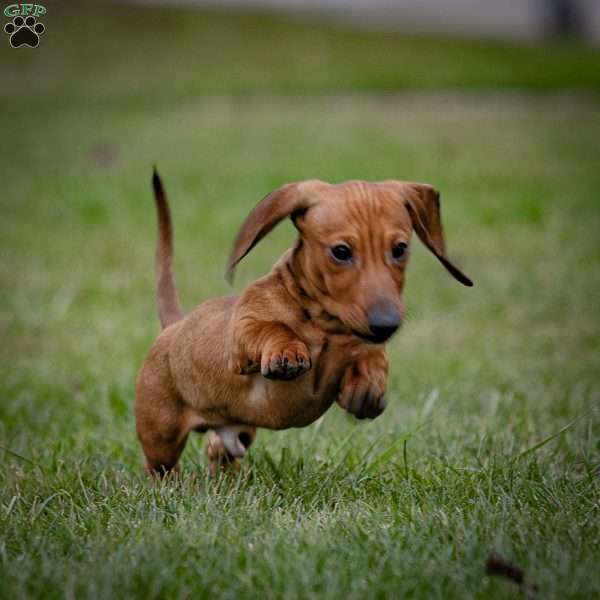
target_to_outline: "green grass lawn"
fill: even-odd
[[[0,92],[2,179],[0,234],[0,598],[368,598],[518,598],[515,583],[485,575],[485,559],[495,550],[524,569],[542,598],[592,598],[600,589],[600,317],[600,95],[599,52],[570,43],[540,46],[409,38],[264,15],[112,7],[51,5],[39,49],[0,50],[4,84]],[[154,217],[150,184],[151,164],[157,163],[171,198],[176,230],[176,271],[185,306],[231,291],[223,276],[230,243],[246,212],[268,191],[286,181],[312,177],[328,180],[400,178],[430,182],[440,188],[449,252],[476,283],[473,289],[462,288],[421,246],[413,253],[407,283],[408,324],[389,346],[391,369],[388,409],[379,420],[358,423],[336,407],[308,429],[261,433],[239,476],[208,477],[200,436],[187,445],[181,479],[155,485],[143,476],[132,412],[134,378],[158,329],[153,290]],[[259,246],[239,268],[235,290],[264,272],[293,240],[294,229],[285,223]]]

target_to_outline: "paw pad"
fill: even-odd
[[[304,356],[301,352],[286,352],[281,353],[277,352],[272,354],[262,361],[261,370],[262,375],[268,379],[274,379],[286,381],[294,379],[308,371],[311,367],[311,362],[308,355]]]
[[[13,20],[5,25],[4,30],[6,34],[10,35],[10,45],[15,48],[25,45],[34,48],[38,46],[39,42],[39,36],[43,34],[45,30],[44,25],[36,20],[36,18],[30,15],[24,19],[20,16],[13,17]]]

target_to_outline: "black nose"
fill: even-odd
[[[401,316],[397,309],[392,305],[378,305],[368,313],[368,325],[375,342],[382,342],[390,338],[397,330],[401,323]]]

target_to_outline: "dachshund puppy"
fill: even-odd
[[[388,369],[384,345],[401,326],[404,312],[402,296],[413,228],[423,243],[458,281],[470,287],[473,283],[446,257],[438,192],[430,185],[392,180],[380,182],[350,181],[333,185],[316,179],[288,184],[268,194],[249,214],[236,237],[228,262],[228,276],[232,277],[236,265],[281,221],[290,216],[299,234],[295,245],[282,256],[267,275],[250,284],[241,295],[207,300],[185,316],[180,307],[172,271],[172,230],[168,202],[160,179],[155,171],[153,181],[158,218],[156,265],[158,311],[163,330],[151,348],[137,378],[135,408],[137,430],[149,472],[162,475],[176,468],[190,431],[211,432],[207,447],[211,473],[228,464],[237,465],[255,438],[256,428],[281,429],[310,425],[335,402],[358,418],[375,418],[384,411]]]

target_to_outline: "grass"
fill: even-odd
[[[74,10],[58,4],[46,17],[47,33],[35,52],[3,51],[0,64],[13,83],[0,91],[3,170],[0,231],[0,456],[0,598],[370,597],[515,598],[514,583],[484,575],[486,557],[495,550],[523,568],[543,598],[591,598],[600,589],[599,473],[600,261],[598,191],[600,187],[600,111],[597,51],[570,44],[521,47],[496,43],[404,38],[266,16],[88,6]],[[455,283],[421,247],[411,259],[406,296],[411,320],[389,347],[392,367],[387,413],[371,423],[357,423],[334,407],[322,420],[303,430],[261,432],[240,476],[207,478],[201,438],[194,438],[185,451],[183,478],[155,486],[143,476],[131,409],[135,374],[157,330],[153,292],[154,219],[149,182],[152,163],[157,162],[174,205],[178,283],[186,306],[230,290],[222,277],[228,246],[245,213],[266,191],[286,181],[316,176],[328,180],[399,177],[432,182],[441,189],[449,251],[477,283],[471,291]],[[294,235],[286,223],[255,249],[238,271],[236,289],[267,270]]]

